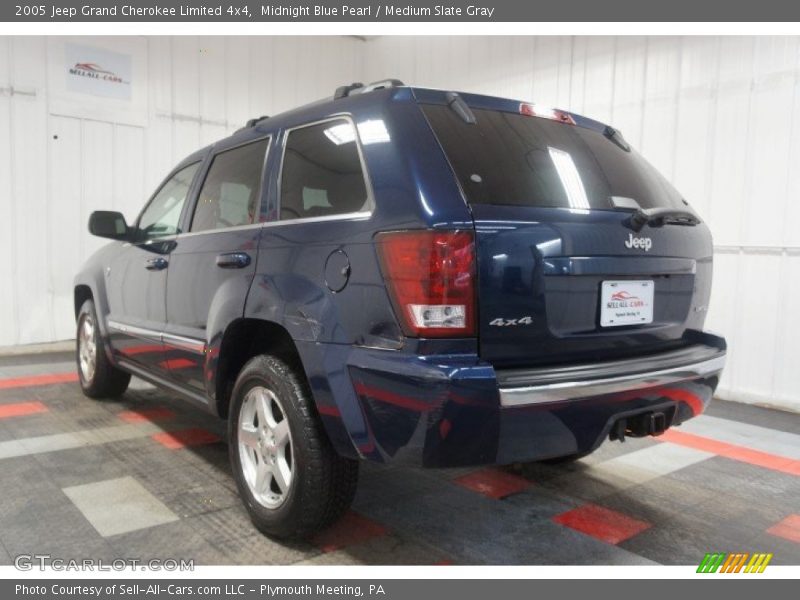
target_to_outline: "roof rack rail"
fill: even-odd
[[[353,91],[364,87],[363,83],[358,82],[354,82],[349,85],[341,86],[336,89],[334,95],[334,100],[346,97],[350,95]]]
[[[402,81],[398,79],[394,79],[390,78],[390,79],[381,80],[373,82],[364,87],[359,93],[366,93],[377,90],[387,88],[398,87],[406,85]]]
[[[344,86],[341,86],[337,88],[334,94],[334,99],[338,99],[346,97],[356,93],[360,94],[367,93],[377,90],[387,88],[403,86],[405,85],[400,79],[385,79],[365,85],[359,82]]]
[[[262,116],[254,118],[249,119],[244,126],[236,130],[235,133],[238,133],[247,129],[249,129],[257,125],[261,121],[270,118],[266,115],[262,115]]]
[[[245,128],[249,128],[253,127],[258,123],[263,120],[269,118],[269,116],[267,115],[263,115],[258,117],[249,119],[246,123]]]

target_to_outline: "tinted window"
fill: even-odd
[[[264,139],[217,154],[214,158],[200,192],[191,227],[192,232],[253,224],[257,210],[264,162],[269,140]]]
[[[626,150],[600,132],[543,118],[490,110],[473,110],[477,124],[468,124],[447,107],[428,105],[423,108],[452,165],[470,203],[497,204],[584,209],[592,208],[613,209],[612,196],[632,198],[643,208],[662,207],[683,207],[681,196],[650,164],[634,151]]]
[[[139,238],[148,239],[162,236],[173,235],[179,233],[179,221],[184,204],[193,179],[201,163],[197,162],[184,168],[171,177],[161,188],[144,211],[139,220]]]
[[[362,211],[368,209],[368,197],[356,140],[355,128],[348,120],[340,119],[293,130],[288,134],[281,178],[280,219],[291,219],[328,216]]]

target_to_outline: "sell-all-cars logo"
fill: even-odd
[[[707,553],[696,570],[697,573],[763,573],[773,556],[773,553]]]
[[[639,297],[624,290],[621,290],[613,293],[610,297],[607,303],[607,308],[616,309],[639,308],[644,306],[645,302]]]
[[[72,75],[90,78],[112,83],[125,83],[121,77],[112,71],[104,69],[99,65],[95,63],[85,62],[78,62],[68,71]]]
[[[612,294],[610,299],[613,301],[619,301],[634,300],[638,299],[638,297],[629,293],[626,291],[619,291]]]

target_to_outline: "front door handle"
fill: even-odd
[[[233,252],[231,253],[225,253],[217,256],[216,261],[217,266],[221,268],[243,268],[248,266],[251,261],[250,255],[244,252]]]
[[[145,264],[145,269],[153,271],[159,271],[165,269],[168,265],[168,260],[162,257],[158,257],[156,258],[152,258],[147,260]]]

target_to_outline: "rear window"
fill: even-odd
[[[290,130],[286,144],[281,178],[280,199],[280,220],[327,217],[366,211],[369,207],[369,199],[357,143],[356,131],[352,123],[345,119],[337,119]]]
[[[559,123],[548,119],[492,110],[473,109],[477,123],[468,124],[447,106],[424,105],[423,110],[441,143],[464,190],[470,204],[495,204],[540,207],[558,207],[576,209],[613,209],[612,197],[632,198],[644,209],[658,207],[680,208],[684,206],[681,196],[646,160],[634,151],[627,151],[602,133],[582,127]]]

